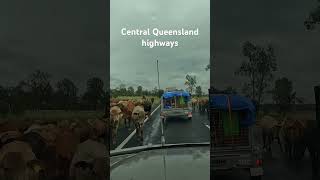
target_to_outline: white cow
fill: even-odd
[[[146,117],[144,109],[142,106],[136,106],[133,110],[132,115],[132,119],[135,125],[137,134],[141,142],[143,142],[143,128],[145,117]]]

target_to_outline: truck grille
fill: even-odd
[[[224,131],[223,122],[221,118],[220,111],[213,109],[210,110],[211,131],[211,136],[212,140],[211,142],[214,148],[215,147],[220,147],[245,146],[249,146],[249,129],[246,127],[239,127],[239,130],[237,134],[226,136]]]

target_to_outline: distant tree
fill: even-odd
[[[315,26],[320,24],[320,4],[316,7],[316,8],[310,12],[308,16],[304,22],[304,25],[307,30],[313,30],[317,27]],[[318,0],[319,4],[320,0]]]
[[[24,105],[26,109],[30,109],[29,110],[33,108],[33,98],[32,94],[33,94],[31,87],[29,86],[27,82],[22,80],[18,83],[17,88],[18,88],[20,92],[19,103]]]
[[[95,110],[97,110],[97,108],[99,105],[103,105],[106,103],[104,102],[103,101],[103,97],[105,96],[104,85],[103,81],[99,78],[95,77],[94,78],[90,78],[87,82],[87,89],[84,95],[83,94],[83,99]]]
[[[163,95],[164,91],[163,89],[160,89],[158,92],[159,95],[157,96],[160,97]]]
[[[48,104],[50,100],[53,93],[53,89],[50,83],[50,81],[51,75],[45,72],[39,71],[41,70],[36,70],[35,72],[30,75],[27,81],[25,81],[25,82],[31,91],[32,101],[33,106],[34,110],[38,110],[42,107]]]
[[[18,86],[9,87],[8,90],[8,101],[10,113],[17,114],[22,114],[28,107],[27,101],[28,99],[27,94],[23,90],[21,86],[17,85]]]
[[[127,90],[125,84],[120,84],[119,87],[119,92],[121,96],[127,96]]]
[[[273,47],[269,44],[266,48],[256,45],[252,44],[252,43],[248,41],[244,43],[242,52],[244,56],[250,60],[242,62],[241,66],[236,70],[235,74],[249,78],[249,82],[244,84],[244,89],[247,90],[247,94],[253,101],[257,102],[257,108],[261,103],[261,101],[266,89],[273,78],[273,73],[277,68],[276,60]]]
[[[158,96],[159,92],[157,87],[153,87],[155,88],[151,91],[151,95],[156,96]]]
[[[134,89],[131,85],[129,88],[128,86],[127,92],[128,96],[134,96],[135,92],[134,93]]]
[[[118,94],[120,94],[118,89],[111,89],[111,97],[116,98],[120,95]]]
[[[210,69],[210,62],[205,68],[206,71],[209,71]],[[216,56],[213,56],[213,60],[215,57]]]
[[[136,95],[138,96],[142,96],[143,90],[142,86],[138,86],[137,88]]]
[[[187,90],[191,93],[189,94],[193,94],[193,90],[195,89],[197,83],[196,78],[196,76],[192,76],[187,74],[186,77],[185,85],[187,86]]]
[[[201,86],[197,86],[195,92],[196,96],[200,97],[200,95],[201,97],[203,93],[202,90]]]
[[[279,107],[279,112],[287,113],[292,107],[292,105],[296,104],[296,102],[301,103],[302,103],[301,99],[296,97],[296,92],[293,91],[293,87],[292,83],[289,79],[285,78],[280,78],[275,81],[275,85],[273,90],[271,91],[272,93],[274,103]]]
[[[150,91],[146,89],[145,91],[144,89],[142,94],[146,96],[152,95],[151,91]]]
[[[76,86],[70,79],[65,78],[57,82],[56,86],[57,90],[56,94],[59,102],[59,106],[65,110],[69,110],[71,109],[73,105],[75,105],[77,101],[77,97],[78,89]]]
[[[210,70],[210,64],[208,64],[205,68],[206,71]]]

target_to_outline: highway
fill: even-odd
[[[207,114],[202,114],[198,112],[193,112],[193,116],[192,120],[176,118],[167,119],[167,124],[163,127],[163,131],[164,139],[166,144],[183,143],[193,143],[210,142],[210,133],[209,122]],[[144,140],[143,144],[139,143],[132,125],[130,130],[124,127],[119,129],[118,133],[117,142],[115,145],[111,146],[111,150],[116,149],[120,149],[139,146],[140,145],[161,144],[162,127],[160,117],[160,108],[154,107],[153,113],[150,118],[145,121],[144,128]]]

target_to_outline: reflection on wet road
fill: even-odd
[[[167,119],[167,123],[165,123],[164,130],[165,144],[186,143],[193,143],[210,142],[210,129],[205,125],[209,125],[208,118],[206,114],[201,114],[194,111],[192,120],[185,118],[173,118]],[[154,144],[161,144],[161,127],[160,112],[158,109],[153,115],[144,125],[144,140],[143,145]],[[139,145],[136,135],[126,144],[125,148],[137,146]]]

